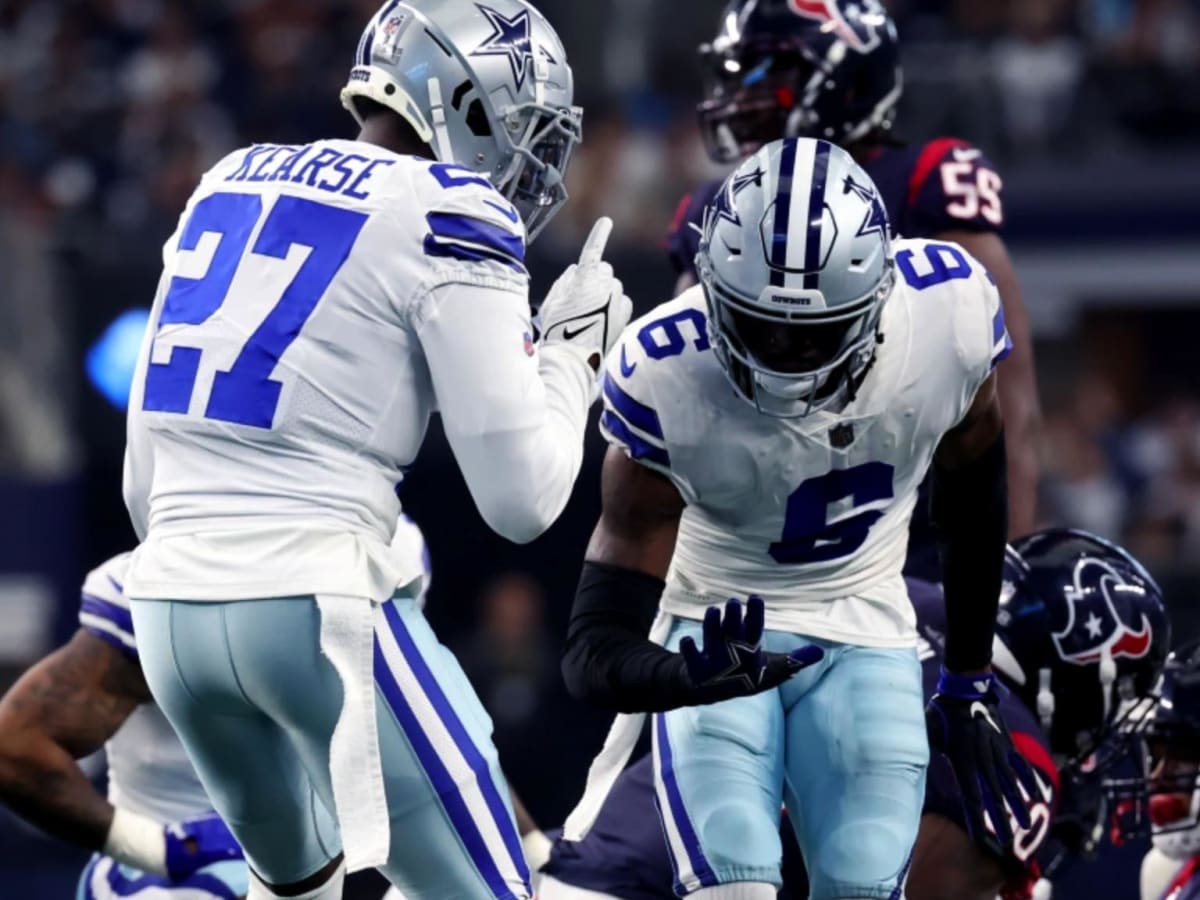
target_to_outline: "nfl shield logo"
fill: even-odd
[[[525,332],[523,336],[523,344],[526,355],[530,357],[534,356],[535,352],[535,345],[533,337],[530,332]]]
[[[832,446],[836,449],[844,449],[848,447],[853,443],[855,438],[853,425],[849,423],[844,423],[836,426],[830,430],[830,439]]]

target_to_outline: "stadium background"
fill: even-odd
[[[139,334],[138,310],[149,306],[159,272],[159,250],[200,173],[223,152],[250,141],[295,142],[354,133],[336,98],[361,28],[375,0],[2,0],[0,18],[0,687],[71,631],[83,571],[134,541],[119,497],[123,425],[120,361]],[[985,147],[1005,178],[1010,243],[1034,325],[1043,406],[1041,517],[1125,540],[1160,576],[1177,617],[1177,637],[1200,632],[1200,363],[1200,1],[1182,0],[896,0],[908,86],[896,133],[909,141],[953,133]],[[481,525],[436,424],[402,497],[427,534],[436,571],[429,615],[444,640],[457,650],[492,713],[505,766],[538,819],[551,826],[571,807],[607,722],[567,700],[557,674],[558,649],[583,547],[597,511],[597,466],[604,447],[594,434],[573,503],[549,534],[529,547],[506,546]],[[540,0],[568,47],[585,116],[585,143],[571,170],[572,202],[532,250],[535,296],[541,296],[601,212],[617,220],[610,256],[641,311],[669,298],[673,279],[658,244],[684,191],[713,172],[695,134],[692,111],[701,86],[694,48],[714,31],[722,0]],[[47,842],[0,810],[0,898],[67,898],[84,855]],[[1103,895],[1132,896],[1129,873]]]

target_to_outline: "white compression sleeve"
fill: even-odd
[[[145,873],[166,876],[166,841],[163,825],[146,817],[130,811],[116,808],[102,852],[117,861]]]
[[[527,294],[514,288],[449,283],[433,290],[426,298],[417,332],[427,359],[446,433],[473,497],[485,521],[500,535],[519,543],[529,542],[548,529],[565,507],[581,465],[587,416],[595,392],[595,375],[582,352],[562,344],[539,348],[530,355],[526,349],[526,335],[531,340]]]

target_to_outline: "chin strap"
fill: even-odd
[[[434,134],[434,148],[437,158],[442,161],[453,161],[454,157],[451,146],[444,106],[440,88],[440,81],[435,78],[429,81],[430,113],[430,119]]]

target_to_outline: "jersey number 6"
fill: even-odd
[[[296,339],[349,254],[368,216],[360,213],[288,195],[280,196],[264,221],[251,254],[286,261],[296,245],[309,249],[290,283],[243,346],[229,370],[215,372],[204,414],[206,418],[262,428],[271,428],[283,384],[270,378],[283,354]],[[253,194],[215,193],[198,202],[184,228],[178,250],[196,252],[203,242],[212,256],[204,274],[194,277],[178,274],[171,279],[157,325],[156,345],[162,340],[164,326],[203,325],[233,296],[236,303],[240,292],[230,291],[262,212],[262,197]],[[166,362],[155,362],[153,349],[146,377],[143,410],[186,414],[190,407],[202,353],[201,348],[172,343]],[[240,298],[244,303],[257,299],[254,285],[248,285]]]
[[[769,553],[776,562],[786,564],[809,564],[825,562],[849,556],[859,549],[866,540],[870,529],[884,514],[884,510],[877,508],[855,512],[860,507],[890,501],[894,496],[893,465],[876,461],[842,470],[835,470],[803,482],[788,498],[782,538],[769,546]],[[831,522],[831,505],[844,504],[849,512]]]

